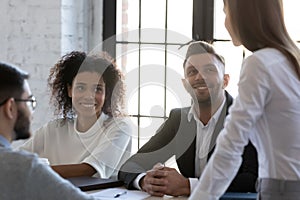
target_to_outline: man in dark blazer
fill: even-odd
[[[191,107],[177,109],[173,109],[170,113],[169,117],[157,131],[157,132],[137,153],[127,160],[121,168],[118,175],[119,179],[123,181],[128,189],[140,189],[145,191],[152,195],[157,196],[169,195],[176,196],[189,195],[194,187],[214,149],[217,136],[223,127],[224,120],[232,103],[233,99],[224,89],[227,85],[230,77],[225,72],[225,63],[223,57],[216,53],[212,45],[204,42],[194,42],[189,46],[184,63],[185,79],[182,81],[186,89],[192,97],[193,102]],[[227,191],[234,192],[254,192],[258,167],[256,150],[250,142],[244,149],[243,162],[236,176]],[[163,165],[168,159],[174,155],[180,172],[174,169]]]

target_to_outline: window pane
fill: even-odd
[[[184,71],[183,66],[185,51],[178,50],[178,45],[168,45],[167,62],[167,97],[166,102],[167,100],[166,109],[166,114],[168,115],[171,109],[176,108],[189,106],[191,102],[190,97],[190,96],[183,87],[182,80],[184,77]],[[176,47],[176,49],[173,48]]]
[[[141,45],[141,83],[139,84],[145,85],[149,85],[153,84],[154,85],[164,85],[165,75],[165,55],[164,46],[162,45]]]
[[[215,42],[214,45],[219,53],[225,58],[225,62],[226,64],[225,68],[225,72],[229,74],[230,75],[230,79],[229,84],[226,89],[233,97],[236,97],[238,93],[238,88],[237,86],[239,79],[240,70],[243,59],[243,47],[234,47],[231,41],[228,42]]]
[[[165,40],[164,32],[166,15],[166,1],[162,0],[146,0],[142,1],[141,2],[141,29],[150,28],[159,29],[163,30],[154,34],[156,35],[146,35],[142,33],[141,37],[141,41],[146,42],[164,42]]]
[[[215,0],[214,5],[215,5],[214,20],[214,38],[217,39],[226,39],[231,40],[231,38],[225,27],[224,23],[225,19],[225,15],[223,11],[223,1],[219,0]]]
[[[136,30],[138,30],[139,22],[139,0],[118,0],[117,3],[117,17],[116,28],[116,32],[117,38],[116,36],[117,41],[138,41],[139,37],[136,37]]]
[[[182,47],[179,46],[181,45],[167,45],[167,66],[173,70],[177,73],[182,77],[184,77],[183,63],[185,58],[185,56],[187,49],[188,46],[186,45]]]
[[[192,40],[192,37],[191,36],[189,37],[185,35],[184,35],[180,32],[175,31],[171,30],[168,30],[167,33],[167,38],[166,38],[168,43],[183,44],[184,44]]]
[[[147,28],[155,28],[164,29],[165,25],[166,9],[166,1],[164,0],[150,0],[152,1],[147,0],[143,0],[142,2],[141,0],[141,27],[142,29]]]
[[[164,86],[160,84],[154,83],[146,83],[148,84],[141,85],[141,101],[140,111],[141,115],[154,116],[158,116],[163,117],[164,115]]]
[[[164,67],[165,63],[165,49],[164,45],[146,44],[142,45],[141,46],[141,66],[156,65],[158,65]]]
[[[147,118],[144,117],[140,118],[140,126],[141,124],[140,133],[140,147],[144,145],[156,132],[157,130],[161,125],[164,121],[164,119],[162,118]]]
[[[140,120],[140,138],[138,135],[138,118],[136,117],[131,117],[130,120],[131,118],[133,132],[132,139],[132,153],[133,153],[137,152],[138,148],[138,139],[140,142],[140,147],[144,145],[156,132],[161,125],[163,124],[164,120],[163,118],[157,118],[141,117]]]
[[[161,113],[155,113],[155,115],[163,116],[164,104],[164,96],[165,64],[165,53],[163,45],[141,45],[141,77],[140,81],[141,87],[141,115],[149,115],[151,110],[153,106],[157,106],[161,107],[162,111]]]
[[[127,73],[139,67],[139,45],[133,44],[117,44],[116,47],[116,59],[118,66],[122,68],[124,73],[127,72]]]
[[[168,116],[171,110],[172,109],[177,108],[186,107],[191,105],[191,98],[184,88],[182,82],[182,80],[177,77],[178,76],[174,77],[170,76],[168,76],[167,86],[166,101],[167,102],[166,107],[166,115]]]
[[[126,45],[122,44],[117,44],[116,47],[116,61],[118,66],[121,67],[123,72],[124,72],[126,88],[126,102],[128,111],[126,111],[130,114],[134,114],[137,115],[138,113],[138,88],[139,60],[139,56],[138,45],[134,45],[130,44]]]
[[[168,29],[168,30],[175,31],[175,32],[185,36],[185,37],[192,38],[192,18],[193,0],[184,0],[186,1],[178,0],[170,0],[172,1],[168,1],[168,14],[167,18],[168,24],[167,23]],[[188,41],[186,41],[180,37],[173,37],[172,33],[171,32],[169,33],[168,31],[168,42],[179,43],[184,43]]]
[[[116,60],[118,67],[120,67],[121,68],[123,73],[125,73],[137,68],[138,68],[139,54],[139,46],[135,44],[117,44],[116,47]]]
[[[299,25],[300,14],[299,10],[300,6],[300,1],[298,0],[283,0],[284,9],[285,21],[287,29],[291,36],[293,40],[295,40],[300,41],[300,23]]]

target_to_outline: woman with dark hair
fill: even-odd
[[[233,43],[237,46],[242,45],[254,53],[244,60],[241,70],[239,85],[239,93],[226,120],[224,128],[218,138],[216,148],[195,190],[190,199],[218,199],[226,189],[237,172],[242,161],[242,155],[244,147],[250,140],[257,150],[259,163],[259,178],[257,182],[258,199],[286,200],[291,199],[300,199],[300,133],[300,51],[287,32],[284,21],[282,0],[224,0],[224,11],[226,15],[225,25],[232,38]]]
[[[131,146],[131,128],[124,114],[124,98],[125,92],[123,79],[122,75],[108,54],[94,55],[89,56],[82,52],[78,52],[74,51],[64,56],[51,68],[48,80],[48,84],[51,90],[51,98],[52,102],[55,107],[55,113],[59,118],[48,123],[43,127],[36,131],[32,139],[26,142],[21,148],[36,153],[41,157],[48,159],[53,169],[63,177],[88,176],[97,176],[103,178],[115,177],[119,167],[126,160],[130,154]]]

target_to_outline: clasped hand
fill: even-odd
[[[140,180],[140,185],[142,189],[151,195],[155,196],[159,196],[161,197],[165,195],[178,196],[185,196],[190,194],[190,186],[188,178],[186,178],[179,173],[178,173],[176,169],[167,167],[159,163],[155,165],[154,166],[151,170],[147,171],[146,175]]]

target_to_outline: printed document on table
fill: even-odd
[[[90,194],[91,195],[97,198],[105,200],[112,200],[110,199],[119,200],[141,200],[146,198],[150,196],[148,193],[142,191],[134,190],[130,190],[119,188],[109,188],[111,189],[106,189]]]

